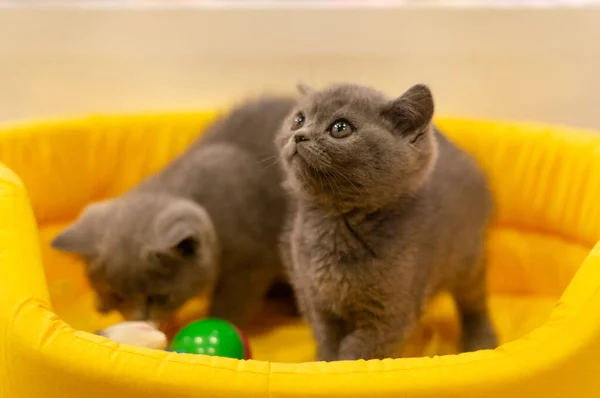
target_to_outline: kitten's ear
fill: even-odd
[[[153,250],[149,253],[150,258],[154,258],[159,261],[154,262],[154,270],[161,275],[168,275],[176,272],[187,263],[181,260],[195,259],[200,252],[200,241],[193,232],[186,232],[184,228],[177,231],[169,231],[163,238],[164,240],[159,248]]]
[[[154,225],[156,242],[154,249],[157,254],[161,257],[191,258],[197,256],[201,248],[202,237],[205,233],[204,229],[213,225],[206,221],[208,217],[207,213],[199,206],[194,203],[181,200],[171,203],[158,215]]]
[[[299,82],[298,84],[297,82],[297,89],[299,93],[303,96],[307,95],[315,91],[314,90],[314,89],[303,82]]]
[[[101,202],[92,204],[86,207],[82,213],[76,221],[56,236],[51,242],[51,246],[56,249],[77,254],[83,257],[91,257],[95,255],[97,250],[97,243],[104,223],[103,221],[109,206],[108,202]]]
[[[401,96],[389,102],[383,109],[382,114],[393,123],[396,131],[402,134],[420,133],[430,124],[434,113],[434,103],[432,94],[430,90],[426,85],[419,84],[412,87]]]
[[[165,246],[161,249],[159,253],[172,257],[185,258],[190,258],[194,257],[198,254],[201,245],[200,240],[197,236],[197,234],[192,231],[186,232],[185,230],[181,230],[179,234],[170,236],[171,240],[168,242],[164,242]]]

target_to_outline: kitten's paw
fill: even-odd
[[[492,323],[487,313],[482,314],[476,314],[468,316],[463,319],[463,337],[462,339],[463,351],[468,352],[489,349],[495,349],[498,345],[498,338]]]
[[[316,360],[319,361],[329,362],[338,360],[337,350],[336,350],[332,348],[322,348],[317,350]]]

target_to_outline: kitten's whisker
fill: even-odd
[[[332,191],[334,195],[334,197],[341,198],[342,196],[342,191],[338,185],[335,180],[335,175],[331,175],[331,179]]]
[[[268,169],[280,163],[281,160],[279,156],[270,156],[270,157],[260,160],[259,162],[264,170]]]
[[[361,191],[357,184],[353,181],[346,175],[341,171],[337,170],[334,170],[335,175],[341,178],[342,178],[350,184],[351,184],[354,189],[355,193],[360,193]],[[368,193],[368,188],[367,191]]]
[[[316,174],[318,181],[319,184],[322,190],[327,188],[331,189],[334,196],[335,197],[337,197],[337,193],[335,191],[334,187],[331,182],[326,173],[323,173],[319,171],[318,170]]]
[[[269,163],[275,159],[278,159],[279,157],[280,156],[272,155],[274,156],[270,156],[260,159],[259,158],[259,163],[263,164],[268,163]]]
[[[336,193],[337,187],[335,184],[334,179],[329,179],[327,174],[323,174],[323,175],[327,182],[335,198],[339,197],[337,191]]]
[[[365,191],[369,194],[371,194],[369,187],[363,184],[362,184],[359,186],[354,185],[358,188],[356,188],[360,193],[361,189],[367,190]],[[347,179],[354,181],[349,177],[348,177],[345,175]],[[355,174],[353,173],[350,175],[355,176]]]

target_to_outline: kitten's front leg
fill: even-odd
[[[406,340],[416,325],[418,317],[412,316],[402,317],[403,321],[397,321],[384,317],[372,317],[368,320],[359,322],[357,327],[351,331],[342,339],[339,351],[338,360],[381,359],[397,357],[401,354],[401,350]]]
[[[241,328],[245,328],[262,303],[268,289],[277,276],[279,268],[270,264],[266,264],[262,266],[256,266],[238,267],[236,273],[225,276],[224,280],[220,280],[213,295],[209,311],[209,316],[226,320]]]
[[[324,311],[316,310],[313,309],[310,313],[309,318],[313,330],[313,334],[317,344],[317,361],[334,361],[338,359],[340,346],[344,333],[344,324],[342,320],[335,316]]]
[[[487,296],[485,280],[485,272],[484,263],[477,268],[472,275],[463,278],[453,291],[460,315],[462,330],[462,349],[465,351],[474,351],[486,349],[494,349],[498,345],[498,341],[495,329],[491,320],[487,306]]]
[[[315,342],[317,347],[316,361],[336,361],[338,355],[340,342],[343,336],[343,325],[340,319],[322,310],[318,309],[308,291],[299,288],[299,283],[294,285],[296,299],[301,313],[306,321],[310,324]]]

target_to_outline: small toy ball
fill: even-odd
[[[127,321],[111,326],[96,333],[118,343],[163,350],[167,347],[167,340],[166,335],[156,328],[153,324],[147,322]]]
[[[227,321],[213,318],[210,318],[202,320],[194,321],[183,328],[176,334],[172,341],[170,346],[171,350],[180,353],[202,354],[206,355],[228,357],[238,359],[250,359],[251,356],[247,339],[239,329]]]

